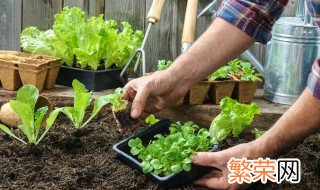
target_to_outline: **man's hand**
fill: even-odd
[[[161,110],[175,103],[180,99],[187,93],[187,89],[182,86],[179,82],[180,82],[174,75],[174,74],[168,71],[159,71],[149,76],[142,77],[131,81],[124,87],[125,91],[122,98],[132,101],[132,107],[131,114],[132,118],[145,117],[150,114]]]
[[[240,185],[236,183],[230,184],[228,182],[228,177],[229,171],[227,167],[227,163],[232,157],[239,158],[245,158],[252,159],[256,157],[255,152],[252,148],[252,145],[246,144],[241,144],[234,147],[224,150],[217,152],[200,152],[196,154],[191,156],[193,163],[198,165],[209,166],[216,169],[214,170],[195,182],[195,184],[206,187],[211,189],[226,190],[236,190],[248,188],[249,184],[244,184]]]

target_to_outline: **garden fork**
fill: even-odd
[[[159,21],[160,19],[162,8],[164,4],[165,0],[153,0],[153,2],[151,6],[151,8],[147,15],[148,25],[141,47],[136,50],[130,58],[129,60],[122,71],[120,75],[121,78],[124,83],[127,83],[127,79],[125,77],[126,71],[131,64],[137,56],[137,59],[134,66],[134,71],[133,71],[135,76],[139,76],[138,70],[140,61],[142,61],[142,75],[145,76],[146,72],[146,66],[145,53],[144,49],[150,32],[153,25]]]

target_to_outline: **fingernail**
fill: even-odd
[[[139,111],[137,109],[133,109],[131,112],[131,117],[136,118],[139,116]]]
[[[198,155],[197,153],[190,156],[190,157],[192,161],[195,161],[197,159]]]

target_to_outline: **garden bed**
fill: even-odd
[[[45,140],[36,147],[30,147],[23,145],[1,133],[0,138],[1,147],[0,148],[0,189],[99,189],[159,189],[158,185],[148,180],[145,176],[125,165],[117,159],[112,147],[114,143],[119,141],[128,135],[122,136],[116,131],[116,125],[112,117],[110,111],[102,115],[90,124],[86,130],[76,132],[71,126],[70,121],[63,116],[60,116],[53,130],[51,130]],[[300,145],[283,156],[290,158],[300,158],[302,165],[302,180],[300,184],[296,185],[285,184],[281,185],[270,184],[266,187],[262,187],[258,184],[255,186],[261,189],[273,188],[278,189],[320,189],[320,134],[315,134],[306,140]],[[249,133],[244,133],[240,139],[229,138],[228,140],[222,143],[222,149],[242,142],[248,142],[254,137]],[[189,186],[182,189],[200,189],[197,187],[193,186]]]

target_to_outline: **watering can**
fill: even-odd
[[[295,17],[282,17],[275,23],[272,32],[272,39],[267,43],[266,63],[264,67],[252,53],[248,50],[243,53],[240,57],[241,59],[246,60],[252,63],[258,71],[264,75],[265,82],[264,85],[264,98],[270,101],[277,103],[291,105],[295,102],[306,87],[309,73],[310,74],[314,60],[320,55],[320,39],[317,28],[313,23],[309,14],[306,8],[304,0],[298,0],[297,12]],[[216,0],[215,0],[202,11],[199,16],[204,15],[212,15],[213,20],[217,6]]]

